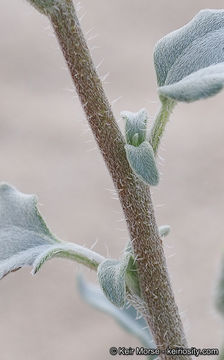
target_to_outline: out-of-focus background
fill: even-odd
[[[126,243],[128,236],[118,201],[113,199],[113,186],[88,126],[76,95],[62,55],[47,19],[36,11],[24,0],[1,0],[0,5],[0,180],[9,182],[25,193],[36,193],[40,201],[40,208],[51,229],[62,239],[90,246],[97,240],[95,250],[106,256],[117,257]],[[224,125],[223,106],[224,92],[215,97],[189,105],[181,104],[176,107],[162,143],[160,169],[162,174],[160,185],[152,191],[158,224],[170,224],[172,228],[170,236],[164,240],[169,268],[176,297],[183,319],[190,347],[219,347],[224,339],[224,325],[215,311],[213,305],[215,283],[224,246],[223,231],[224,196]],[[91,309],[81,301],[76,288],[76,275],[78,271],[84,271],[86,278],[95,282],[96,275],[71,262],[58,259],[47,263],[36,277],[32,277],[28,268],[9,275],[0,282],[0,360],[37,360],[109,359],[108,350],[110,346],[137,346],[137,341],[125,333],[108,317]],[[152,119],[159,106],[152,55],[154,45],[162,36],[186,23],[202,8],[223,8],[222,0],[157,1],[139,0],[82,0],[79,13],[96,65],[105,60],[98,69],[101,76],[109,72],[105,87],[117,119],[121,110],[137,111],[144,106]]]

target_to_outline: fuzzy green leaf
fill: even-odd
[[[161,237],[163,237],[167,236],[170,232],[170,226],[168,225],[161,225],[163,226],[159,226],[159,233]]]
[[[137,147],[127,144],[125,146],[126,153],[129,164],[138,177],[146,183],[150,185],[154,186],[158,185],[159,181],[159,173],[157,168],[153,150],[152,147],[148,141],[144,141]]]
[[[148,119],[148,115],[146,110],[142,108],[139,112],[135,113],[129,111],[125,111],[121,112],[121,116],[125,121],[125,134],[127,143],[131,145],[136,146],[140,145],[146,138],[146,131]]]
[[[41,216],[37,208],[37,196],[24,194],[20,192],[10,185],[2,184],[0,186],[0,278],[11,272],[28,265],[33,265],[33,273],[37,272],[46,260],[57,256],[70,258],[91,268],[96,269],[99,264],[105,259],[98,254],[81,246],[71,243],[60,242],[49,230]]]
[[[128,289],[130,293],[137,295],[140,299],[141,297],[141,293],[140,288],[138,275],[136,265],[136,263],[132,255],[131,254],[130,258],[126,271],[125,281]]]
[[[126,284],[125,280],[126,276],[126,272],[131,255],[128,253],[126,253],[121,260],[122,261],[111,259],[107,259],[100,264],[97,271],[99,282],[104,293],[109,300],[115,305],[120,308],[124,306],[126,302]]]
[[[120,260],[111,259],[107,259],[100,264],[97,271],[99,282],[104,293],[107,298],[115,305],[120,308],[124,306],[126,302],[126,293],[127,291],[140,297],[141,297],[139,282],[136,265],[133,256],[132,248],[130,242],[129,242],[126,247],[122,256]]]
[[[223,48],[224,26],[224,10],[202,10],[186,25],[179,29],[167,35],[158,42],[155,48],[154,55],[154,60],[159,88],[159,94],[163,97],[167,97],[179,101],[191,102],[200,99],[209,97],[219,92],[224,87],[224,52]]]

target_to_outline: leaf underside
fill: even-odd
[[[209,9],[201,11],[187,24],[181,28],[167,35],[159,41],[156,45],[154,53],[154,60],[159,88],[159,94],[164,97],[168,97],[178,101],[190,102],[209,97],[218,93],[224,87],[224,49],[223,45],[224,29],[224,10],[212,10]]]
[[[92,251],[74,243],[68,243],[60,241],[51,233],[41,216],[37,208],[37,200],[36,196],[23,194],[13,187],[7,184],[1,184],[0,187],[0,279],[12,271],[14,271],[24,266],[33,266],[33,274],[38,271],[44,262],[54,257],[65,257],[87,266],[92,269],[96,269],[100,262],[104,261],[104,257]]]

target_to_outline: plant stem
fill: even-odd
[[[165,127],[169,119],[171,113],[176,103],[174,100],[169,99],[165,98],[161,98],[161,104],[162,102],[161,108],[158,113],[155,119],[150,135],[150,142],[154,151],[155,154],[157,154],[161,138],[165,129]]]
[[[136,177],[129,166],[124,149],[124,140],[115,120],[112,111],[93,63],[76,14],[71,0],[62,0],[53,11],[47,13],[51,22],[65,58],[82,105],[88,120],[117,190],[126,219],[136,260],[141,290],[147,309],[146,319],[151,329],[156,343],[159,348],[180,346],[187,347],[182,325],[169,280],[164,252],[155,219],[153,205],[148,187]],[[169,356],[162,354],[161,359],[177,359],[177,356]],[[190,359],[190,356],[183,356],[182,360]]]

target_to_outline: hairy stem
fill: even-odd
[[[162,136],[171,113],[175,105],[176,104],[174,100],[163,98],[165,99],[161,99],[161,104],[162,102],[161,108],[158,113],[155,119],[150,135],[150,142],[154,151],[155,155],[158,151],[158,149],[160,142]]]
[[[134,175],[127,161],[124,148],[124,140],[115,120],[112,111],[93,63],[71,0],[57,1],[57,6],[47,13],[59,42],[84,110],[88,120],[117,190],[126,219],[137,263],[140,285],[143,296],[147,309],[146,319],[150,327],[158,347],[163,348],[178,346],[187,346],[182,325],[171,287],[162,245],[155,219],[153,205],[148,187]],[[177,356],[169,356],[162,354],[160,359],[177,359]],[[191,359],[187,356],[182,356],[182,360]]]

